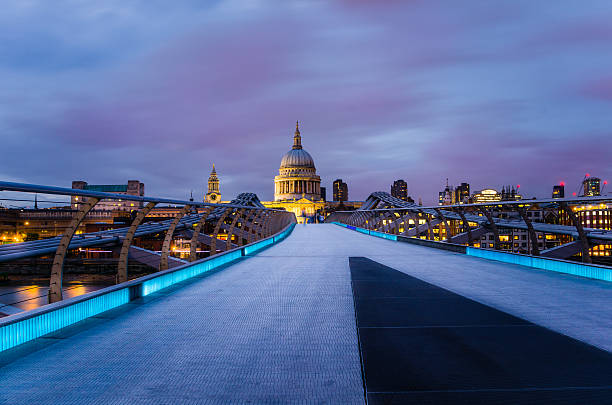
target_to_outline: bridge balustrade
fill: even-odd
[[[64,259],[69,251],[95,246],[122,246],[115,277],[116,283],[125,283],[128,279],[128,258],[131,246],[135,238],[156,235],[164,236],[160,253],[138,249],[149,254],[159,263],[158,269],[163,272],[180,263],[171,256],[171,245],[176,233],[191,231],[189,261],[198,263],[197,245],[207,243],[210,248],[207,255],[212,256],[225,252],[219,261],[233,260],[241,254],[248,255],[269,244],[274,243],[277,234],[297,221],[292,212],[265,208],[254,193],[243,193],[230,203],[218,204],[119,194],[18,183],[0,182],[0,191],[36,194],[36,202],[38,194],[71,197],[70,208],[66,210],[72,217],[62,236],[0,246],[0,262],[7,262],[32,257],[38,257],[54,253],[48,298],[50,305],[63,300]],[[79,227],[100,201],[133,201],[132,221],[129,226],[105,231],[86,233],[77,233]],[[160,276],[142,284],[143,292],[150,292],[174,282],[180,273],[172,272],[165,276]],[[147,216],[161,204],[172,204],[165,209],[177,211],[175,218],[156,222],[146,222]],[[204,234],[205,228],[214,229],[210,235]],[[0,304],[0,313],[3,306],[8,307],[12,304]],[[188,277],[192,273],[184,272]]]
[[[377,192],[370,195],[361,208],[355,211],[335,211],[326,218],[327,223],[336,222],[367,230],[428,240],[521,253],[526,253],[537,256],[566,259],[576,255],[583,263],[592,263],[593,254],[598,255],[598,249],[592,249],[600,244],[612,252],[612,220],[606,221],[601,219],[596,227],[585,226],[584,218],[578,218],[577,212],[585,207],[603,208],[612,219],[610,205],[612,197],[607,196],[554,199],[510,201],[498,201],[487,203],[434,206],[422,206],[395,198],[384,192]],[[508,232],[512,235],[516,232],[522,232],[521,239],[510,239]],[[533,212],[541,213],[538,220],[530,217]],[[486,241],[481,238],[489,236]]]

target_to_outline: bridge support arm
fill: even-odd
[[[48,297],[48,302],[52,303],[60,301],[63,299],[62,291],[63,275],[63,265],[68,248],[73,237],[78,227],[85,217],[100,200],[99,198],[89,197],[85,203],[81,204],[78,210],[73,217],[69,225],[64,232],[55,254],[50,277],[50,287]]]
[[[121,283],[128,280],[128,259],[130,247],[133,241],[135,233],[138,227],[151,210],[157,203],[153,202],[149,202],[145,207],[138,211],[127,232],[123,241],[120,253],[116,277],[116,283]]]
[[[226,218],[233,209],[231,208],[226,208],[225,210],[217,222],[214,229],[212,236],[212,240],[210,248],[210,252],[209,255],[212,256],[216,254],[216,243],[218,235],[221,225],[225,220]]]
[[[497,226],[494,221],[490,210],[487,210],[483,207],[479,207],[479,209],[487,219],[488,223],[488,227],[490,227],[494,235],[495,242],[494,243],[494,249],[496,250],[500,250],[501,243],[500,242],[499,232]]]
[[[177,217],[173,220],[166,232],[164,240],[162,247],[161,258],[159,268],[160,271],[168,269],[168,258],[170,247],[175,230],[177,226],[180,221],[186,214],[190,212],[192,208],[190,205],[186,205],[179,213]]]
[[[203,213],[201,218],[196,225],[190,243],[190,252],[189,261],[192,262],[198,259],[197,253],[197,249],[199,245],[198,237],[209,215],[215,207],[207,207]]]
[[[468,238],[468,243],[469,247],[474,245],[474,241],[471,229],[469,222],[466,218],[464,213],[463,210],[457,209],[455,212],[459,215],[463,224],[463,226],[466,230]]]
[[[241,235],[238,241],[238,246],[243,246],[245,239],[247,244],[250,243],[251,231],[253,226],[253,222],[258,214],[258,211],[255,209],[248,209],[243,221],[240,225]],[[244,236],[246,233],[246,237]]]
[[[537,235],[535,231],[531,220],[527,217],[525,207],[517,207],[518,212],[521,217],[525,223],[528,229],[528,232],[531,243],[531,254],[535,256],[539,256],[540,254],[539,250],[538,245]]]
[[[438,216],[443,222],[445,227],[446,233],[446,237],[445,241],[448,242],[451,236],[451,229],[448,222],[447,218],[443,215],[441,210],[439,209],[435,209],[436,212]]]
[[[257,240],[258,231],[265,211],[263,210],[258,210],[255,214],[253,219],[250,224],[249,229],[247,243],[251,243]]]
[[[592,263],[592,259],[589,252],[589,248],[590,248],[588,240],[582,224],[572,209],[565,203],[560,203],[560,205],[567,213],[571,221],[576,229],[577,230],[582,247],[582,261],[585,263]]]
[[[234,229],[238,220],[242,217],[245,211],[245,209],[241,209],[239,210],[238,210],[236,214],[235,214],[230,226],[227,234],[226,245],[226,250],[230,250],[231,248],[231,240],[233,235]],[[238,245],[242,244],[239,241]],[[240,239],[242,239],[241,236]]]
[[[414,237],[419,238],[420,234],[421,233],[419,229],[420,223],[420,214],[416,212],[412,212],[412,217],[415,227],[414,226],[415,233]]]
[[[433,240],[434,238],[433,226],[432,225],[428,214],[421,211],[418,211],[424,216],[427,226],[428,230],[427,235],[427,239],[429,240]]]

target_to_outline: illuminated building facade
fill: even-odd
[[[221,200],[221,195],[219,186],[220,182],[215,169],[215,165],[213,164],[212,170],[209,176],[207,192],[204,198],[204,201],[210,203],[219,203]]]
[[[455,188],[454,193],[454,204],[462,204],[467,203],[469,202],[470,194],[470,186],[468,183],[462,182],[460,185]]]
[[[279,175],[276,176],[274,182],[275,184],[274,201],[295,200],[305,198],[311,201],[316,201],[320,200],[321,193],[320,186],[320,177],[316,174],[316,170],[313,159],[309,153],[303,149],[301,141],[301,135],[299,129],[299,123],[296,122],[296,129],[294,135],[294,141],[292,149],[283,156],[279,170]]]
[[[583,196],[601,196],[601,178],[587,176],[582,183],[583,187]]]
[[[572,208],[577,218],[585,228],[590,228],[608,230],[612,230],[612,205],[608,204],[592,204],[590,205],[585,205],[573,206]],[[612,244],[601,244],[591,247],[590,253],[595,262],[599,258],[612,259]],[[562,210],[559,219],[559,224],[563,225],[574,226],[567,213]],[[611,263],[607,259],[606,264]],[[570,240],[564,241],[569,242]]]
[[[407,185],[407,183],[402,179],[400,179],[395,181],[391,187],[391,195],[396,198],[406,201],[408,200]]]
[[[439,205],[449,205],[453,204],[453,194],[449,185],[448,184],[448,180],[447,178],[447,183],[445,188],[443,191],[439,192]]]
[[[72,181],[72,188],[74,189],[111,193],[118,194],[123,194],[133,196],[144,196],[144,184],[137,180],[129,180],[125,185],[91,185],[84,181]],[[130,211],[140,208],[142,208],[142,203],[131,201],[123,201],[120,199],[115,200],[102,200],[97,203],[95,207],[96,210],[107,210]],[[78,209],[80,203],[84,203],[87,202],[87,197],[71,196],[71,206],[76,209]]]
[[[564,184],[562,182],[561,184],[553,186],[552,198],[564,198],[565,196]]]
[[[344,201],[348,201],[348,187],[347,183],[343,182],[342,179],[336,179],[333,183],[333,201],[337,201],[340,202]]]
[[[472,196],[472,203],[487,203],[501,201],[503,196],[496,190],[492,189],[484,189],[477,192]]]
[[[470,202],[470,185],[464,182],[459,186],[453,189],[448,183],[448,178],[444,191],[439,192],[439,205],[463,204]]]
[[[261,203],[270,208],[283,209],[294,212],[299,223],[314,221],[318,212],[323,212],[326,204],[321,197],[320,177],[316,174],[316,170],[313,159],[309,153],[303,149],[299,125],[296,121],[296,128],[293,139],[293,148],[282,157],[278,175],[274,179],[274,201]]]

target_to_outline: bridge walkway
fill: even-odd
[[[144,301],[101,316],[75,328],[36,341],[10,358],[0,358],[0,403],[15,404],[78,403],[149,404],[153,403],[292,402],[363,403],[364,398],[348,257],[364,256],[383,264],[498,309],[605,349],[612,352],[612,287],[607,283],[525,268],[367,236],[332,225],[297,226],[289,238],[261,253],[201,279],[197,279],[171,291],[164,291]]]

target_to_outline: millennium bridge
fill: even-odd
[[[393,198],[385,193],[373,193],[358,211],[331,213],[322,224],[297,225],[293,213],[264,208],[254,194],[244,193],[227,205],[111,194],[0,181],[0,190],[79,197],[78,208],[61,236],[0,246],[0,262],[17,264],[28,258],[52,255],[47,305],[0,318],[0,404],[124,403],[128,404],[175,403],[497,403],[612,404],[612,268],[593,260],[592,247],[612,242],[612,232],[583,226],[575,209],[577,205],[610,203],[611,197],[585,197],[424,207]],[[68,252],[97,245],[119,249],[114,285],[74,297],[64,297],[64,262]],[[122,199],[141,204],[127,227],[77,234],[80,223],[100,200]],[[506,229],[525,230],[531,243],[526,254],[500,250]],[[157,204],[172,204],[180,208],[174,220],[147,221],[147,216]],[[570,224],[544,222],[529,215],[536,207],[567,216]],[[173,257],[170,245],[178,234],[191,239],[188,259]],[[154,234],[164,241],[160,252],[134,246],[135,239]],[[129,265],[135,261],[147,263],[157,271],[140,277],[130,276]],[[546,235],[553,235],[559,243],[545,247]],[[197,246],[207,246],[208,255],[200,257]],[[491,243],[483,246],[482,235],[491,235]]]

